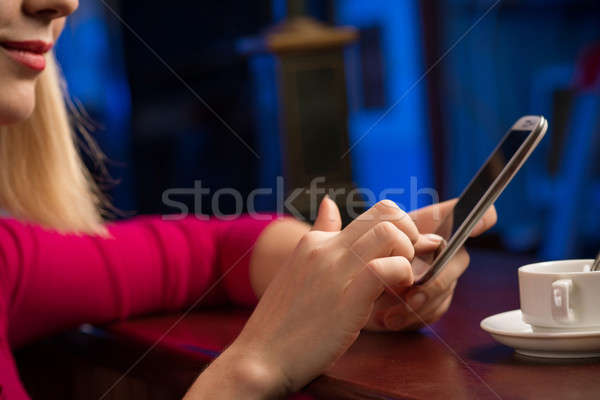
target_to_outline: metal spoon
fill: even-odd
[[[595,260],[590,269],[590,271],[599,271],[600,269],[600,250]]]

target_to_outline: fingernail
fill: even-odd
[[[381,204],[391,208],[399,208],[397,204],[393,201],[388,199],[384,199],[380,201]]]
[[[388,316],[385,320],[385,326],[389,329],[393,330],[397,330],[402,328],[405,320],[403,316],[399,314],[394,315]]]
[[[408,304],[412,311],[418,311],[424,304],[426,300],[426,294],[422,292],[418,292],[410,297],[408,300]]]
[[[436,245],[440,243],[444,240],[443,237],[433,233],[426,233],[428,234],[423,234],[423,236],[427,242],[433,245]]]

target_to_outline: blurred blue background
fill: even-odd
[[[496,204],[500,218],[496,228],[472,245],[535,253],[544,258],[593,257],[600,244],[600,5],[596,1],[538,0],[459,0],[437,1],[330,0],[303,2],[306,14],[332,26],[352,26],[360,33],[357,41],[346,48],[344,58],[353,178],[357,186],[371,189],[376,194],[390,188],[435,188],[442,199],[457,197],[513,122],[523,114],[543,114],[550,122],[546,138]],[[82,0],[60,40],[56,50],[72,97],[83,105],[96,126],[94,135],[109,158],[110,181],[100,182],[124,217],[140,213],[170,212],[161,201],[163,190],[175,187],[193,187],[196,179],[212,190],[231,186],[245,195],[258,186],[272,186],[275,177],[284,173],[279,138],[279,92],[275,59],[268,55],[250,55],[239,50],[243,38],[254,37],[285,18],[293,1],[231,1],[182,3],[170,8],[158,1],[135,2]],[[388,195],[407,209],[431,203],[431,196],[421,195],[415,203],[406,192]],[[196,92],[252,148],[259,149],[262,157],[256,158],[192,92]],[[226,199],[220,210],[235,211]],[[211,213],[210,202],[197,211]],[[274,205],[267,200],[260,205],[267,210]]]

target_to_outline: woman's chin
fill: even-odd
[[[28,85],[32,88],[20,88],[20,90],[10,91],[10,90],[0,94],[0,126],[15,124],[23,121],[29,118],[33,112],[35,105],[35,94],[34,85]]]

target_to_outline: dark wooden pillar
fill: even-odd
[[[429,123],[431,131],[432,155],[435,186],[439,193],[441,198],[446,198],[448,194],[445,182],[448,178],[445,173],[446,169],[446,139],[443,120],[441,94],[442,96],[442,66],[438,65],[428,73],[426,80]],[[436,63],[442,54],[440,33],[440,27],[442,22],[440,16],[440,8],[443,6],[437,0],[421,0],[420,5],[421,16],[423,32],[425,70]]]
[[[290,1],[287,8],[290,16],[258,38],[248,50],[252,53],[266,52],[274,55],[277,65],[278,102],[283,169],[286,189],[288,194],[300,188],[304,189],[290,203],[305,219],[312,220],[316,215],[318,202],[326,192],[337,202],[345,222],[351,218],[346,209],[346,195],[352,191],[353,186],[350,154],[340,157],[349,149],[347,96],[343,50],[346,45],[356,40],[357,34],[353,28],[328,26],[303,15],[304,6],[302,1]],[[315,182],[319,189],[318,195],[310,191],[315,187]]]

